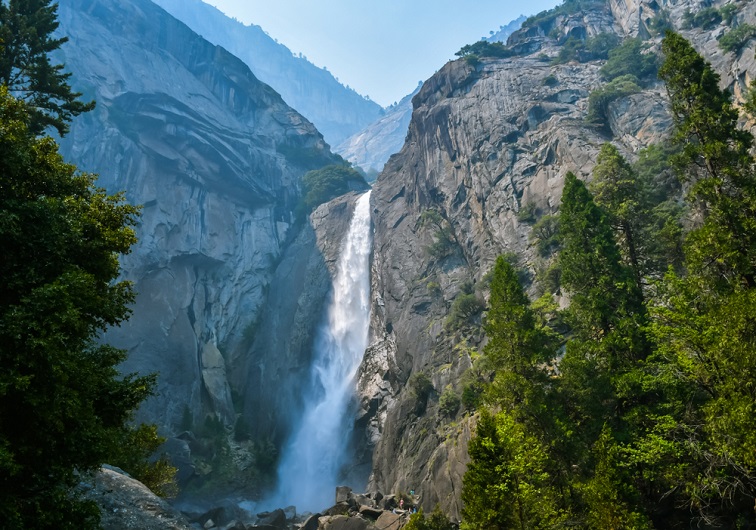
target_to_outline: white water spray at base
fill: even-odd
[[[349,404],[355,393],[355,376],[367,346],[370,304],[369,258],[371,246],[370,191],[358,199],[339,259],[326,319],[319,329],[316,336],[310,385],[310,395],[306,400],[302,418],[283,450],[278,470],[278,490],[271,502],[278,506],[295,505],[300,512],[321,510],[333,504],[335,492],[346,456],[354,420],[350,413]]]

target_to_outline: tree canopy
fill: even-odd
[[[97,509],[78,500],[72,489],[80,480],[80,474],[95,469],[113,455],[123,454],[123,442],[133,436],[127,423],[133,411],[152,390],[154,376],[120,375],[116,367],[124,360],[124,352],[96,341],[100,331],[124,321],[134,294],[129,283],[117,280],[120,270],[117,255],[127,253],[135,240],[133,228],[139,209],[124,203],[122,195],[109,195],[94,185],[95,176],[78,172],[74,166],[64,163],[52,138],[35,138],[27,128],[28,107],[0,87],[0,256],[0,366],[0,516],[6,528],[93,528],[97,519]]]
[[[470,463],[463,482],[465,528],[531,529],[570,526],[594,529],[632,529],[708,527],[745,528],[756,526],[753,501],[756,496],[756,303],[756,167],[753,137],[738,127],[738,114],[728,94],[719,88],[719,77],[685,39],[669,31],[662,42],[663,60],[659,72],[667,87],[674,121],[673,145],[646,149],[636,165],[629,164],[614,146],[606,144],[599,154],[590,189],[574,175],[568,173],[558,216],[558,258],[563,294],[569,297],[569,307],[559,312],[569,330],[539,315],[549,301],[530,302],[513,274],[499,261],[494,269],[485,328],[488,340],[481,365],[490,366],[476,433],[469,446]],[[685,191],[685,206],[670,206],[665,194]],[[670,162],[676,169],[679,185],[669,185]],[[654,244],[654,240],[668,238],[670,244]]]
[[[57,13],[58,5],[51,0],[0,0],[0,85],[5,85],[11,95],[25,102],[29,107],[27,120],[29,129],[33,134],[40,134],[49,127],[54,127],[61,136],[68,132],[71,118],[94,108],[94,101],[86,103],[79,100],[80,93],[73,92],[68,82],[71,74],[64,72],[64,65],[51,63],[49,54],[66,42],[67,38],[55,38],[51,35],[58,28]]]
[[[346,193],[355,190],[365,190],[369,187],[364,178],[357,170],[345,165],[329,165],[320,169],[307,172],[302,179],[303,187],[303,205],[307,212],[314,210],[317,206]]]

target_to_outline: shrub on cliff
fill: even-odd
[[[317,170],[307,172],[302,179],[303,189],[303,197],[302,204],[308,214],[318,206],[350,191],[365,190],[369,187],[363,176],[353,168],[343,165],[329,165]]]
[[[738,53],[746,44],[750,40],[756,37],[756,26],[750,24],[744,23],[731,30],[720,38],[719,45],[724,51]]]

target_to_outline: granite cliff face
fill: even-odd
[[[542,215],[556,212],[567,171],[588,179],[601,144],[610,140],[631,159],[640,148],[663,139],[671,124],[664,86],[658,83],[640,93],[616,100],[608,107],[606,132],[585,125],[588,94],[602,83],[598,73],[603,61],[552,65],[549,59],[559,52],[557,41],[570,35],[585,38],[608,32],[623,37],[651,37],[653,19],[664,13],[679,31],[684,10],[696,11],[704,5],[696,0],[666,1],[614,0],[589,11],[548,17],[513,34],[508,41],[519,55],[508,59],[483,59],[478,65],[462,60],[449,63],[425,83],[415,99],[407,139],[401,151],[390,159],[374,187],[372,196],[375,228],[372,344],[365,357],[360,384],[365,447],[373,447],[372,486],[382,491],[421,491],[426,510],[439,502],[453,519],[460,516],[461,479],[467,461],[466,446],[475,419],[461,416],[444,418],[438,408],[439,395],[447,388],[459,389],[459,380],[481,343],[482,336],[460,336],[443,327],[452,303],[465,283],[479,286],[498,255],[513,252],[530,268],[537,258],[527,239],[531,226],[517,217],[526,205]],[[719,50],[716,39],[725,29],[722,25],[713,31],[681,30],[721,73],[723,83],[739,95],[755,73],[753,40],[737,56]],[[426,411],[418,411],[409,378],[420,371],[429,376],[434,386]],[[756,5],[739,2],[739,20],[756,20]],[[450,242],[442,253],[432,251],[441,228],[448,230]],[[429,211],[436,211],[435,222],[427,223]],[[706,2],[718,6],[727,2]]]
[[[339,83],[327,70],[317,67],[301,56],[294,56],[290,50],[272,39],[259,26],[243,24],[226,16],[217,9],[200,0],[153,0],[159,5],[209,41],[223,47],[246,63],[257,77],[280,93],[285,101],[313,122],[332,147],[380,117],[383,112],[381,106]]]
[[[160,372],[157,394],[142,407],[141,418],[158,423],[169,432],[176,430],[187,410],[196,420],[214,412],[228,425],[236,419],[227,375],[234,370],[231,353],[246,349],[250,327],[260,318],[272,278],[292,232],[300,178],[305,171],[335,161],[322,137],[310,122],[286,105],[279,95],[256,78],[242,61],[204,40],[149,0],[60,0],[61,32],[70,38],[62,56],[78,88],[97,101],[97,109],[73,122],[71,133],[62,142],[63,155],[84,170],[100,173],[99,184],[112,192],[126,189],[127,200],[144,206],[137,232],[139,241],[132,253],[121,260],[125,278],[134,282],[138,295],[131,320],[108,333],[105,339],[130,353],[124,371]],[[262,392],[275,387],[275,381],[265,380]]]

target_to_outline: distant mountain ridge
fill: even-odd
[[[420,90],[422,82],[412,93],[406,96],[398,103],[386,109],[385,115],[345,140],[334,148],[335,152],[362,169],[370,176],[381,171],[391,155],[398,152],[403,147],[412,114],[412,99]]]
[[[246,63],[257,77],[279,92],[288,105],[297,110],[315,125],[330,145],[336,145],[382,116],[383,110],[381,106],[339,83],[326,69],[319,68],[300,56],[295,56],[290,50],[267,35],[261,27],[254,25],[246,25],[225,15],[216,8],[200,0],[152,0],[207,40],[223,47]]]

